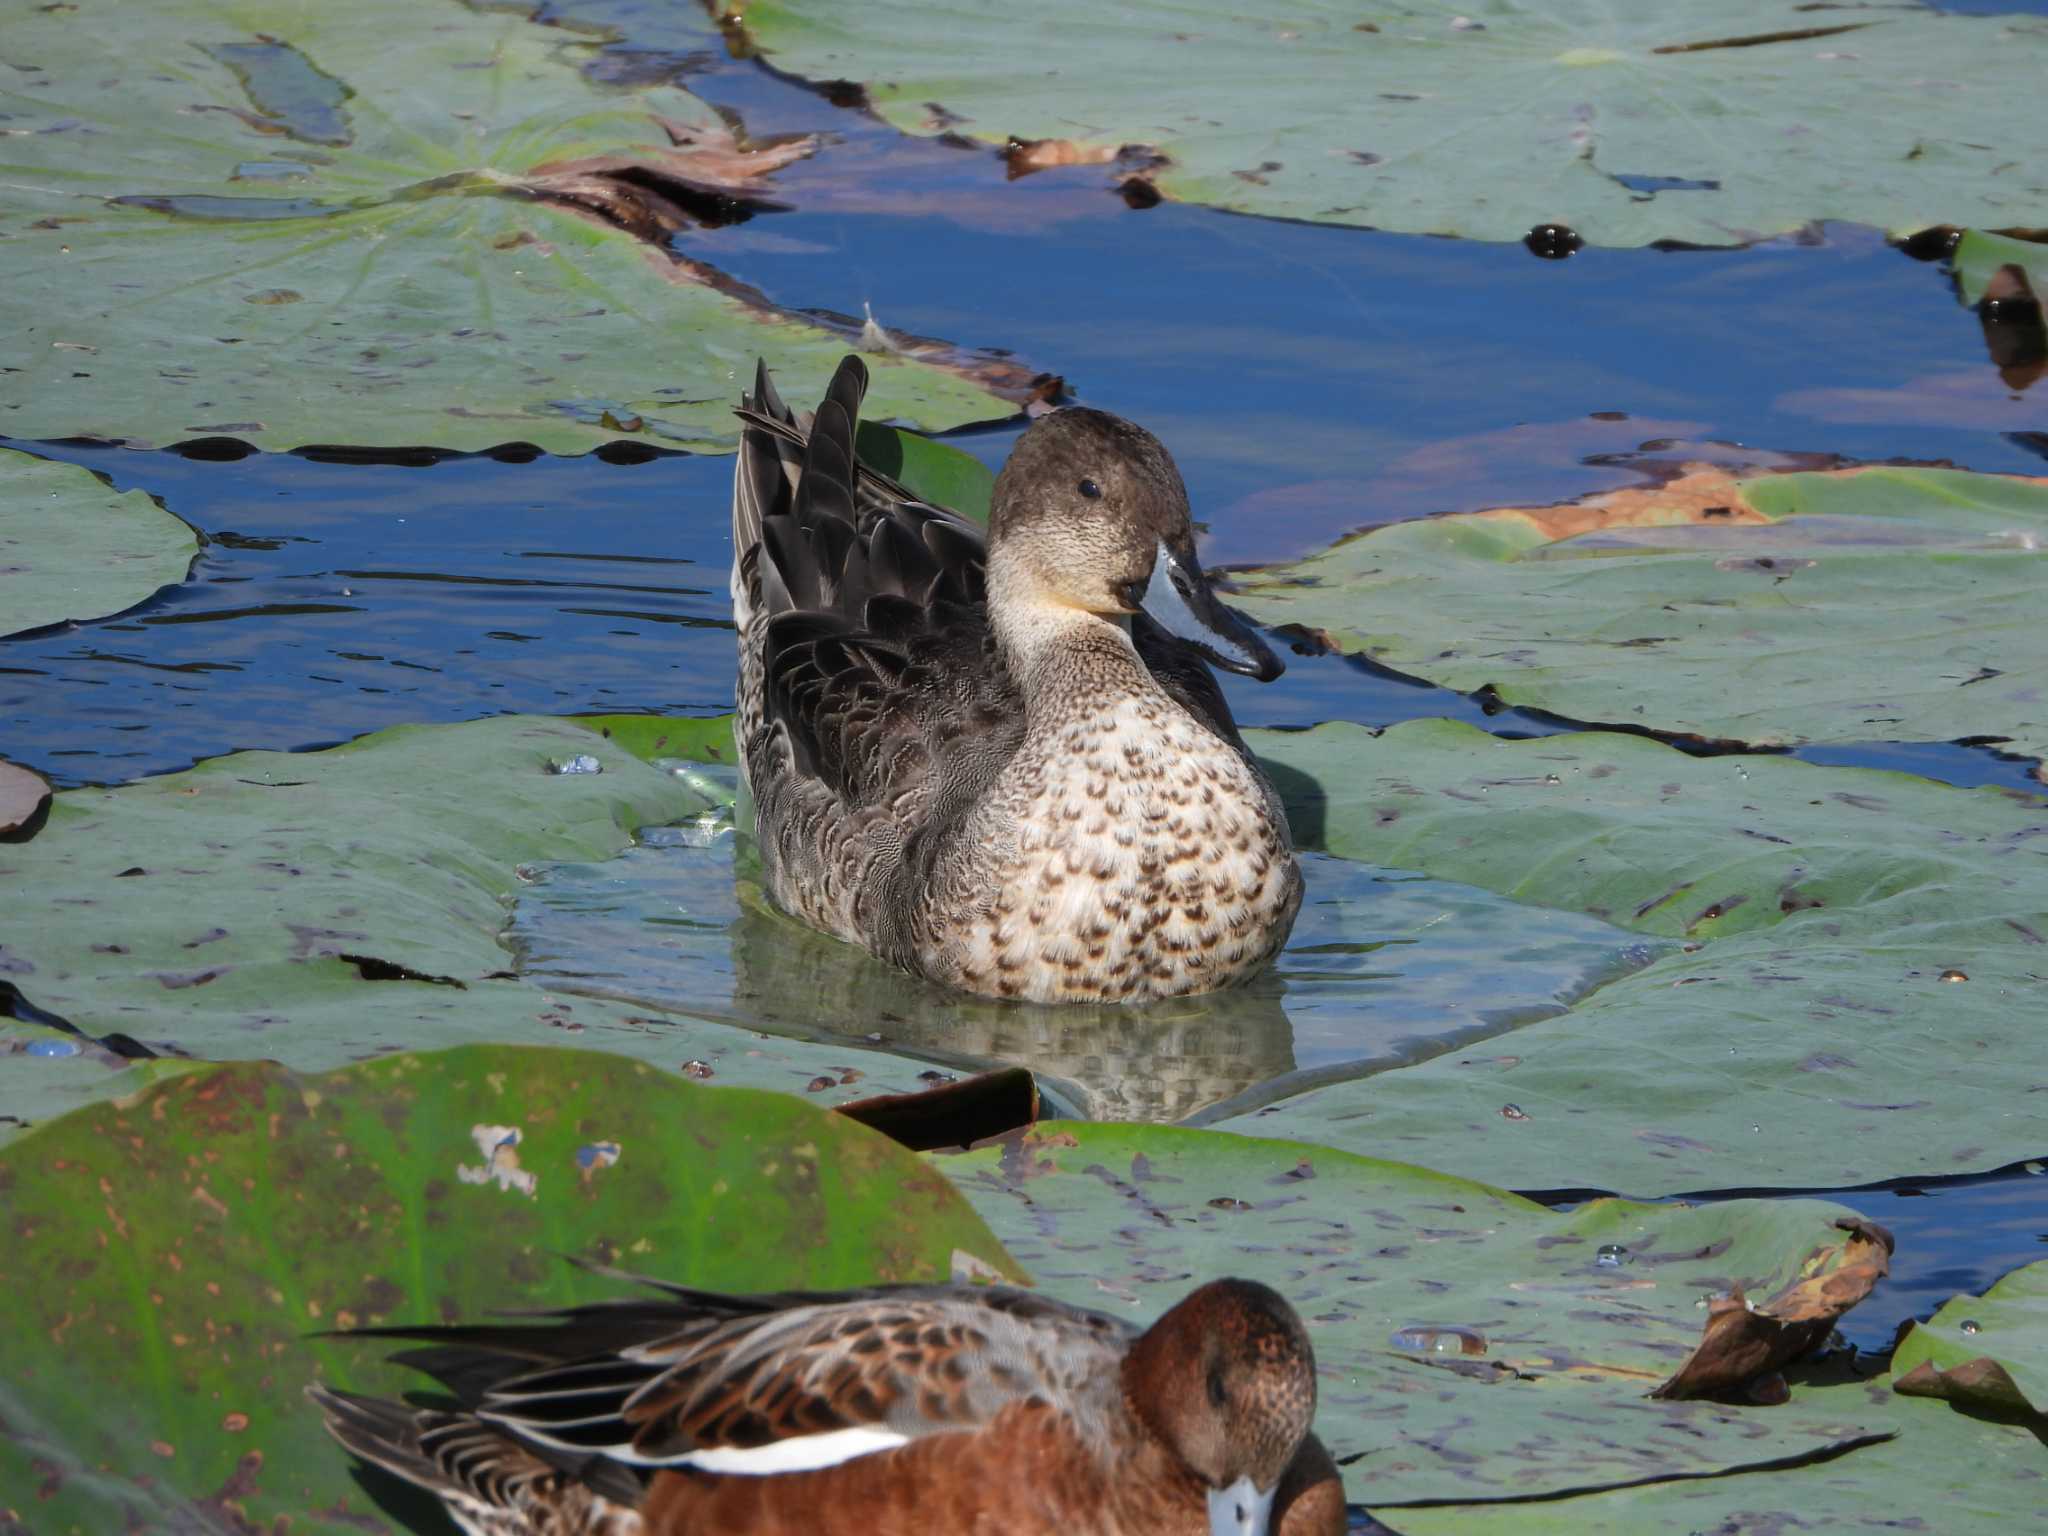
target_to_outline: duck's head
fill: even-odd
[[[1219,600],[1197,559],[1186,489],[1172,459],[1153,435],[1128,421],[1098,410],[1071,406],[1043,416],[1022,435],[994,484],[990,524],[991,560],[999,558],[1029,581],[1036,599],[1106,617],[1129,616],[1141,610],[1168,631],[1193,644],[1218,666],[1266,682],[1281,675],[1283,664],[1254,630]]]
[[[1281,1481],[1309,1433],[1317,1404],[1313,1349],[1296,1312],[1278,1293],[1258,1282],[1228,1278],[1202,1286],[1168,1311],[1133,1345],[1124,1365],[1125,1394],[1133,1410],[1207,1487],[1211,1536],[1265,1536]]]

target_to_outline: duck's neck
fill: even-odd
[[[1077,696],[1095,702],[1155,687],[1151,675],[1137,655],[1130,636],[1128,619],[1095,614],[1049,598],[1027,572],[1000,549],[991,552],[986,569],[991,626],[1024,696],[1027,719],[1039,718]]]

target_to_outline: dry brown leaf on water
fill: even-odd
[[[1759,524],[1771,521],[1746,503],[1738,478],[1723,467],[1688,463],[1677,477],[1660,485],[1624,488],[1595,494],[1573,502],[1541,507],[1504,507],[1473,514],[1479,518],[1525,522],[1553,542],[1613,527],[1651,527],[1710,523]]]
[[[1735,1392],[1804,1355],[1826,1340],[1840,1318],[1866,1296],[1888,1272],[1894,1241],[1886,1229],[1857,1217],[1835,1223],[1846,1235],[1842,1242],[1817,1248],[1801,1263],[1799,1276],[1763,1303],[1750,1304],[1739,1290],[1713,1300],[1699,1345],[1675,1373],[1651,1393],[1652,1397],[1674,1399],[1716,1396]]]
[[[744,140],[724,123],[696,125],[659,117],[655,119],[669,137],[675,153],[669,161],[677,167],[677,173],[690,179],[731,190],[748,190],[758,187],[764,177],[816,152],[820,142],[815,134],[781,135],[758,141]]]
[[[35,821],[45,809],[51,797],[51,787],[41,776],[27,769],[0,759],[0,835],[12,834]]]
[[[1030,140],[1011,138],[1003,151],[1009,178],[1014,179],[1043,170],[1071,166],[1109,164],[1118,158],[1120,151],[1116,146],[1083,144],[1071,139],[1057,138]]]
[[[693,125],[656,117],[656,121],[672,143],[668,150],[641,150],[547,162],[508,182],[508,189],[594,217],[645,241],[661,244],[684,229],[722,226],[779,206],[767,199],[767,176],[815,152],[819,142],[814,134],[745,142],[725,124]]]

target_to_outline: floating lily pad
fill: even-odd
[[[1840,1536],[1875,1536],[1876,1532],[1921,1531],[1950,1536],[2002,1536],[2024,1527],[2033,1511],[2048,1507],[2048,1473],[2037,1428],[1975,1420],[1942,1404],[1890,1397],[1891,1377],[1861,1378],[1851,1369],[1832,1369],[1795,1381],[1788,1406],[1813,1415],[1832,1413],[1883,1424],[1893,1437],[1834,1458],[1723,1477],[1696,1478],[1536,1503],[1456,1503],[1389,1514],[1404,1536],[1718,1536],[1782,1531]]]
[[[2048,1417],[2048,1261],[2009,1274],[1980,1297],[1961,1296],[1945,1305],[1929,1321],[1914,1324],[1897,1348],[1892,1362],[1898,1392],[1941,1398],[1975,1411]]]
[[[168,0],[139,9],[86,1],[24,12],[8,31],[21,78],[7,108],[0,232],[18,324],[0,345],[0,431],[27,438],[90,434],[144,444],[223,434],[275,449],[320,442],[478,449],[518,439],[567,453],[633,434],[671,445],[728,450],[736,440],[731,406],[763,355],[795,399],[821,389],[848,338],[785,312],[670,245],[676,233],[746,217],[770,201],[768,174],[810,144],[741,144],[708,107],[675,86],[601,87],[579,71],[575,37],[518,16],[436,0],[310,7],[271,0]],[[1010,412],[980,384],[919,362],[876,358],[870,412],[939,427]]]
[[[0,449],[0,638],[46,625],[97,618],[130,608],[186,578],[199,546],[191,528],[139,490],[116,494],[99,477],[82,468],[49,462],[9,449]]]
[[[1844,1405],[1823,1412],[1653,1400],[1649,1395],[1696,1347],[1709,1314],[1702,1298],[1739,1286],[1760,1297],[1858,1240],[1835,1226],[1851,1213],[1817,1201],[1739,1201],[1699,1208],[1600,1201],[1563,1215],[1481,1184],[1314,1146],[1172,1128],[1047,1122],[972,1153],[934,1158],[1047,1292],[1142,1319],[1154,1315],[1197,1278],[1229,1273],[1266,1280],[1287,1294],[1309,1325],[1320,1372],[1317,1430],[1345,1471],[1348,1496],[1377,1509],[1439,1499],[1524,1498],[1675,1475],[1699,1475],[1844,1449],[1886,1432],[1879,1416]]]
[[[2048,188],[2042,132],[2013,111],[2048,69],[2048,25],[2039,18],[1944,15],[1918,9],[1815,11],[1795,0],[1752,0],[1707,7],[1619,7],[1583,0],[1534,7],[1428,0],[1365,11],[1343,4],[1269,10],[1152,0],[1107,12],[1076,0],[977,9],[935,29],[921,0],[874,0],[853,10],[815,0],[754,0],[732,6],[774,66],[817,80],[862,81],[875,108],[903,131],[1029,141],[1011,155],[1014,168],[1110,161],[1142,169],[1165,195],[1247,213],[1493,240],[1519,239],[1533,226],[1559,220],[1598,244],[1631,246],[1662,240],[1726,246],[1833,218],[1907,231],[1938,223],[1999,227],[2037,222]]]
[[[716,1289],[752,1290],[946,1278],[959,1251],[1006,1272],[1014,1268],[981,1221],[936,1172],[879,1135],[783,1095],[703,1087],[606,1054],[489,1047],[395,1057],[317,1076],[259,1062],[192,1070],[137,1096],[72,1115],[0,1151],[12,1240],[0,1268],[9,1295],[8,1364],[0,1389],[0,1497],[49,1533],[130,1529],[360,1532],[394,1529],[365,1498],[301,1391],[311,1379],[393,1395],[418,1379],[386,1362],[390,1343],[319,1337],[319,1329],[480,1316],[493,1307],[566,1305],[630,1289],[565,1262],[578,1257]]]
[[[1223,1124],[1410,1160],[1525,1189],[1603,1188],[1641,1196],[1702,1189],[1848,1187],[1887,1178],[1983,1171],[2036,1155],[2048,1144],[2048,1077],[2034,1033],[2048,1002],[2048,799],[2008,791],[1952,789],[1903,773],[1816,767],[1781,757],[1692,757],[1645,738],[1591,732],[1511,742],[1450,721],[1411,721],[1377,735],[1347,724],[1251,739],[1284,765],[1292,818],[1304,837],[1344,856],[1415,869],[1691,945],[1608,984],[1561,1016],[1397,1072],[1321,1087]]]
[[[1616,723],[1756,745],[1885,740],[1985,740],[2038,759],[2048,752],[2048,480],[1912,468],[1782,474],[1740,480],[1704,467],[1661,488],[1621,490],[1554,507],[1489,511],[1392,525],[1350,539],[1311,559],[1251,575],[1235,602],[1265,622],[1303,624],[1336,646],[1462,692],[1488,688],[1503,701],[1597,724]]]
[[[272,1056],[300,1070],[320,1070],[379,1052],[482,1040],[597,1045],[677,1069],[689,1062],[718,1081],[815,1093],[820,1103],[915,1089],[924,1063],[843,1044],[828,1047],[771,1039],[674,1012],[550,994],[517,979],[499,935],[522,860],[604,857],[628,846],[637,827],[690,815],[709,804],[699,786],[648,766],[574,723],[509,717],[448,726],[402,728],[319,754],[242,753],[113,790],[73,790],[56,797],[41,833],[27,844],[0,844],[0,886],[22,894],[0,939],[0,972],[32,1002],[94,1038],[120,1032],[154,1048],[216,1059]],[[132,1091],[127,1064],[50,1031],[10,1024],[0,1114],[34,1122],[88,1094]],[[31,1046],[67,1040],[79,1055],[29,1056]]]

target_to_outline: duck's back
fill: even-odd
[[[765,888],[779,908],[904,965],[912,961],[908,921],[945,830],[982,799],[1016,751],[1023,729],[1023,700],[986,622],[983,534],[973,523],[924,503],[854,458],[854,426],[866,370],[848,357],[808,428],[795,420],[762,371],[741,415],[748,421],[735,474],[733,591],[740,646],[737,734],[756,817]]]

